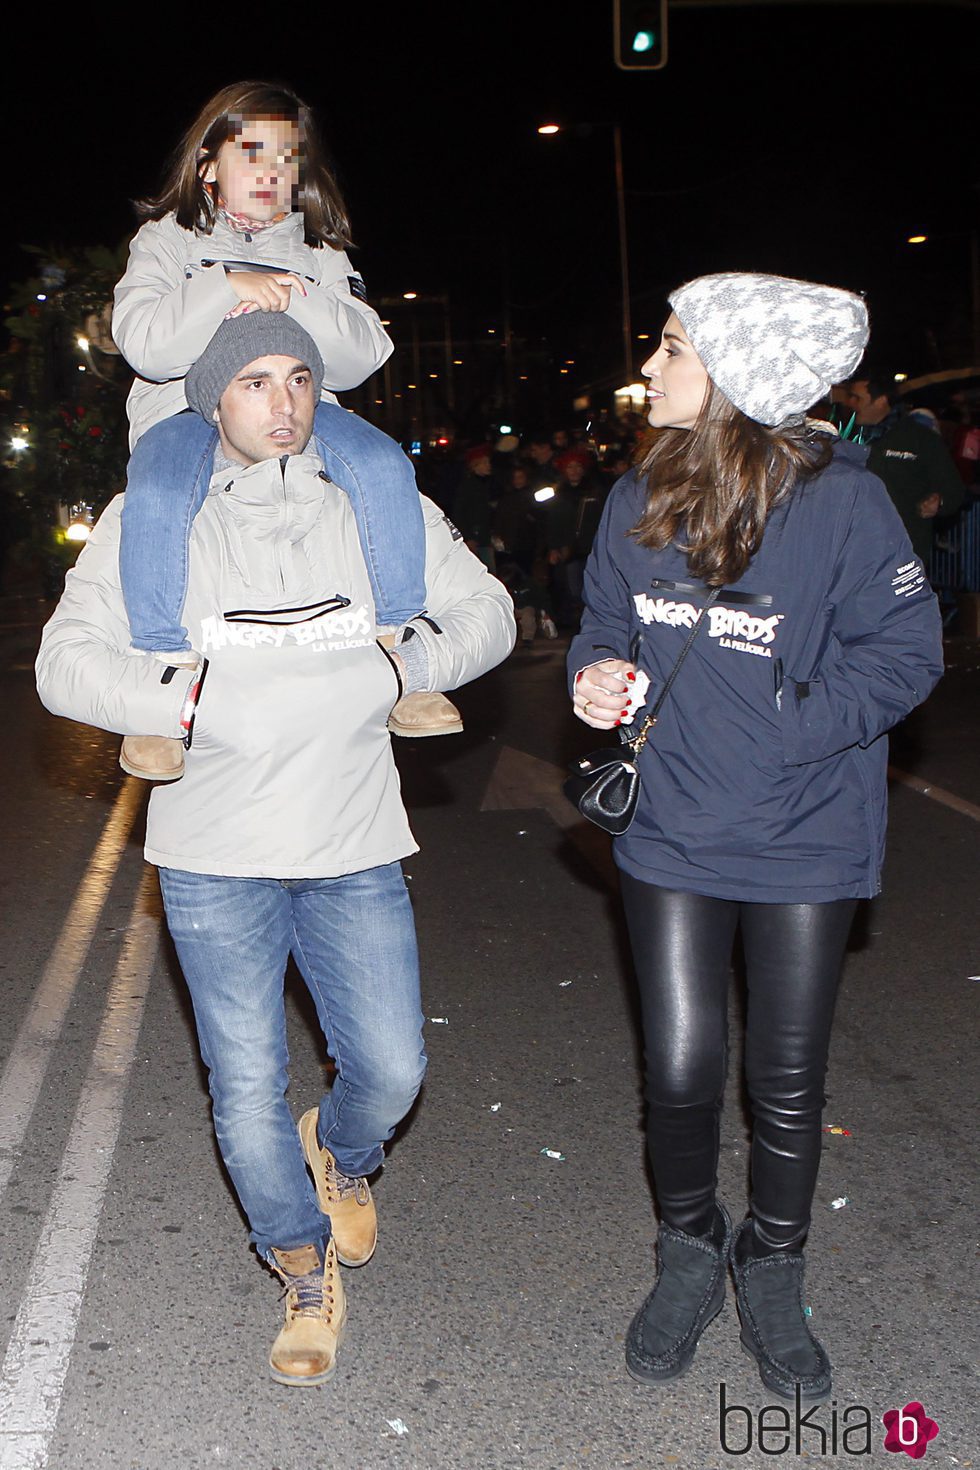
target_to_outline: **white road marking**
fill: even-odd
[[[980,821],[980,807],[940,787],[904,772],[890,765],[887,770],[889,778],[951,809],[976,821]]]
[[[60,1406],[99,1221],[122,1116],[123,1105],[161,930],[154,908],[155,873],[144,874],[127,928],[127,938],[116,968],[88,1073],[81,1093],[60,1172],[42,1229],[0,1376],[0,1470],[44,1470]]]
[[[127,777],[112,809],[42,976],[29,1012],[24,1020],[0,1078],[0,1199],[4,1194],[37,1101],[43,1080],[90,946],[144,792],[141,782]]]

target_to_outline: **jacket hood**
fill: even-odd
[[[324,511],[325,491],[337,491],[322,468],[320,458],[308,449],[301,454],[267,460],[247,467],[226,461],[213,477],[207,498],[220,512],[226,531],[226,553],[243,585],[271,590],[284,581],[283,556],[299,557],[305,573],[315,579],[316,573],[306,542]],[[303,575],[296,567],[292,575]]]

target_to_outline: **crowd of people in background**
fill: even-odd
[[[521,437],[508,431],[478,443],[440,444],[414,457],[419,488],[449,515],[469,546],[504,583],[514,599],[522,647],[529,647],[536,637],[577,630],[582,609],[583,572],[610,488],[630,467],[649,430],[642,415],[631,414],[596,435],[591,425],[532,432]],[[869,467],[884,481],[918,553],[928,567],[934,542],[940,544],[963,510],[980,497],[980,411],[960,396],[937,411],[904,401],[893,373],[863,366],[855,377],[834,389],[831,401],[814,407],[814,417],[832,423],[839,434],[869,448]]]
[[[939,415],[930,408],[903,401],[895,375],[868,365],[836,391],[831,415],[841,434],[868,448],[868,467],[882,480],[905,526],[914,550],[928,568],[932,554],[937,523],[947,525],[965,506],[971,492],[980,494],[976,473],[980,448],[980,418],[965,402],[953,401]]]
[[[617,423],[614,437],[599,441],[588,426],[533,432],[522,439],[509,431],[484,442],[429,450],[417,458],[417,477],[421,490],[446,511],[469,546],[507,586],[514,600],[523,647],[529,646],[538,635],[554,638],[559,630],[577,629],[582,608],[583,572],[610,488],[629,468],[645,426],[639,415]]]
[[[441,440],[412,455],[419,488],[451,517],[470,547],[512,592],[523,644],[577,629],[581,612],[583,571],[610,488],[630,467],[649,430],[642,415],[630,414],[614,423],[557,428],[524,434],[497,433],[480,442]],[[864,366],[854,378],[834,389],[831,400],[813,408],[814,417],[828,421],[845,437],[869,448],[869,466],[884,480],[918,554],[928,567],[933,548],[945,549],[951,527],[980,497],[980,407],[961,393],[935,409],[903,399],[893,373]],[[5,549],[23,533],[15,523],[14,497],[0,505],[0,569]]]

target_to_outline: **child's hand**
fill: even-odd
[[[291,290],[298,290],[304,297],[308,294],[305,285],[297,275],[292,273],[275,274],[244,271],[226,272],[226,279],[243,304],[251,303],[254,308],[264,311],[282,312],[289,306]],[[233,314],[239,314],[237,308]]]

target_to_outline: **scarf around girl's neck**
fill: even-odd
[[[283,210],[270,219],[261,221],[253,219],[243,213],[234,213],[229,210],[223,201],[219,201],[219,213],[235,232],[250,235],[264,230],[286,218],[290,211]]]

